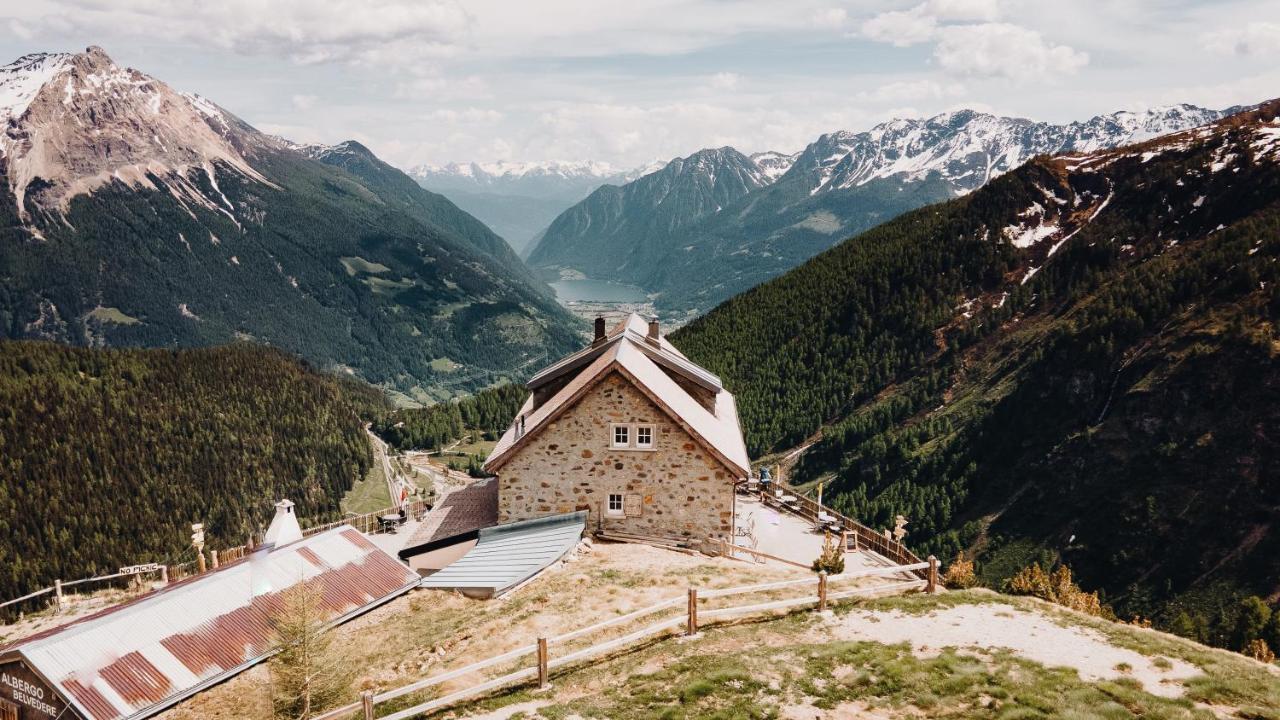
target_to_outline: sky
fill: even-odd
[[[896,2],[805,0],[588,0],[44,0],[22,3],[0,2],[0,63],[36,51],[74,51],[100,44],[116,62],[142,70],[181,90],[199,92],[262,130],[303,142],[360,141],[400,168],[457,161],[599,161],[623,169],[727,144],[746,152],[799,150],[825,132],[864,129],[890,118],[929,115],[962,107],[1063,123],[1117,110],[1183,102],[1218,108],[1280,97],[1280,3],[1275,0],[1220,2],[1106,0],[931,0]]]

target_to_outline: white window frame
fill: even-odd
[[[625,497],[623,493],[608,493],[606,500],[606,515],[613,517],[623,517],[625,510]],[[616,510],[614,507],[614,502],[616,498],[617,504]]]
[[[633,436],[631,426],[626,424],[619,424],[615,423],[610,425],[610,448],[623,449],[630,448]],[[622,444],[618,442],[619,433],[620,429],[625,435],[625,440]]]
[[[642,450],[654,450],[656,443],[656,427],[651,424],[639,424],[634,427],[635,448]],[[649,440],[646,444],[641,442],[641,430],[647,431]]]

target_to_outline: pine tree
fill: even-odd
[[[351,692],[352,680],[350,660],[334,642],[334,636],[324,630],[325,618],[321,604],[322,588],[303,582],[284,591],[281,608],[273,619],[275,640],[282,650],[270,661],[273,714],[281,720],[307,720],[315,714],[344,701]]]

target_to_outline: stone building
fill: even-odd
[[[583,510],[589,511],[588,531],[684,540],[695,546],[705,539],[732,539],[735,509],[735,486],[749,475],[749,463],[733,397],[717,377],[691,362],[661,335],[658,324],[633,315],[606,333],[604,320],[598,317],[591,345],[550,365],[528,381],[531,396],[483,466],[498,478],[498,523],[504,523]]]

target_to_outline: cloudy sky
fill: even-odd
[[[301,141],[334,142],[354,137],[401,167],[458,160],[599,160],[624,168],[728,143],[745,151],[798,150],[824,131],[865,128],[889,117],[928,114],[963,106],[1046,120],[1069,121],[1119,109],[1179,102],[1221,107],[1280,96],[1280,1],[1221,2],[1106,0],[931,0],[900,2],[835,2],[828,0],[586,0],[42,0],[0,5],[0,53],[10,59],[28,52],[103,46],[116,61],[149,72],[179,89],[200,92],[262,129]]]

